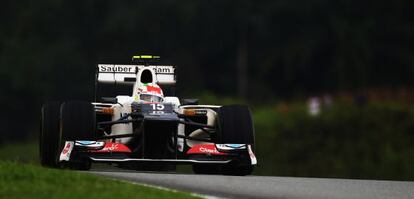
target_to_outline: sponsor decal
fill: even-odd
[[[106,142],[98,141],[87,141],[81,140],[79,141],[75,141],[75,146],[80,147],[88,148],[93,149],[99,149],[103,147],[104,147],[105,143]]]
[[[60,155],[59,160],[60,161],[68,161],[70,160],[70,156],[74,146],[74,142],[72,141],[67,141],[66,140],[65,145]]]
[[[135,68],[134,66],[126,65],[99,65],[99,72],[108,73],[135,73]]]
[[[68,142],[67,142],[65,147],[64,148],[62,152],[63,155],[66,155],[69,151],[71,147],[71,144]]]
[[[75,141],[75,144],[78,145],[78,144],[81,145],[93,145],[97,143],[96,141],[87,141],[81,140],[79,141]]]
[[[217,149],[213,148],[215,149],[212,149],[204,147],[200,147],[199,150],[202,152],[207,153],[211,153],[209,154],[214,153],[219,153]]]
[[[119,152],[130,153],[131,151],[128,147],[120,143],[106,142],[104,148],[103,148],[99,150],[95,151],[92,152],[102,153],[106,153],[111,152],[109,153],[115,152]]]
[[[198,154],[215,155],[226,155],[226,154],[219,151],[217,149],[214,144],[198,144],[200,145],[196,145],[190,149],[187,153],[188,154]]]
[[[230,148],[245,148],[245,144],[226,144],[224,145]]]
[[[116,143],[112,143],[105,145],[105,147],[101,150],[106,151],[113,151],[118,150],[118,145],[120,144]]]
[[[158,67],[154,68],[155,73],[162,74],[171,74],[174,72],[172,71],[173,69],[172,67],[168,67],[156,66]]]
[[[216,144],[216,148],[220,151],[224,151],[237,150],[246,149],[246,144]]]
[[[136,73],[136,69],[137,67],[141,68],[144,66],[130,65],[118,65],[104,64],[100,64],[98,65],[99,69],[99,72],[108,73]],[[174,74],[174,67],[172,66],[153,66],[153,69],[155,73],[160,74]]]
[[[106,73],[136,73],[136,71],[137,67],[142,69],[143,67],[144,66],[132,65],[122,65],[104,64],[98,64],[99,72]],[[152,66],[155,73],[160,74],[174,74],[174,67],[172,66]]]

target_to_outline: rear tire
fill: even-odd
[[[57,161],[57,157],[59,150],[59,138],[60,140],[59,131],[59,124],[60,106],[60,102],[49,102],[42,106],[41,115],[41,130],[39,138],[39,152],[41,165],[46,167],[50,167],[54,168],[58,166]]]

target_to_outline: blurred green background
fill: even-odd
[[[154,54],[162,56],[162,63],[177,65],[178,81],[177,96],[200,98],[202,103],[217,103],[222,104],[243,103],[251,105],[255,121],[257,149],[260,166],[254,173],[261,175],[334,177],[413,180],[414,173],[411,169],[414,165],[414,36],[414,2],[407,0],[383,1],[358,1],[354,0],[340,1],[318,0],[314,1],[296,0],[287,1],[273,0],[251,1],[243,0],[217,1],[164,0],[154,1],[92,1],[44,0],[40,2],[24,0],[19,1],[5,0],[0,8],[0,101],[3,113],[0,117],[0,158],[32,161],[37,154],[36,144],[41,103],[50,100],[76,99],[93,100],[95,66],[99,63],[130,63],[131,56],[137,54]]]

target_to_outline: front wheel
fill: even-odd
[[[194,164],[192,168],[193,168],[193,172],[196,174],[220,174],[221,172],[221,167],[218,165],[208,165],[198,164]]]
[[[254,133],[253,122],[250,110],[247,106],[241,105],[231,105],[229,106],[223,106],[218,110],[217,129],[216,143],[221,144],[249,144],[253,149],[255,144],[255,138]],[[244,156],[241,161],[237,162],[227,165],[210,165],[194,164],[193,169],[194,173],[199,174],[214,174],[235,175],[239,176],[250,175],[253,171],[254,166],[250,164],[250,160],[248,156]]]
[[[60,102],[49,102],[44,104],[41,110],[41,127],[39,139],[39,152],[41,165],[46,167],[50,167],[54,168],[58,166],[57,162],[57,158],[59,151],[59,138],[60,140],[59,132]]]
[[[90,102],[76,101],[69,101],[61,104],[61,128],[62,138],[64,141],[85,140],[96,140],[96,135],[95,131],[96,129],[96,116],[95,112],[94,107]]]
[[[66,141],[87,140],[96,140],[96,116],[94,106],[90,102],[76,101],[69,101],[62,104],[60,110],[60,126],[61,140],[60,145],[61,149],[62,149]],[[72,161],[63,163],[64,167],[67,167],[71,169],[82,170],[90,170],[91,164],[89,160],[78,157],[74,153],[75,157],[71,157]]]
[[[218,114],[218,125],[219,129],[217,137],[218,138],[217,143],[227,144],[231,143],[234,144],[249,144],[254,150],[255,140],[253,121],[250,110],[247,106],[241,105],[232,105],[228,106],[224,106],[220,107]],[[251,174],[253,170],[253,165],[244,163],[242,164],[235,164],[223,166],[222,170],[222,174],[227,175],[238,175],[242,176]]]

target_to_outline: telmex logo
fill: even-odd
[[[112,144],[108,146],[106,146],[101,150],[104,151],[113,151],[118,149],[118,144],[114,143],[110,143]]]
[[[202,152],[207,153],[218,153],[220,152],[215,149],[210,149],[202,147],[201,147],[198,149]]]
[[[63,154],[67,154],[69,152],[71,145],[72,144],[68,143],[67,144],[62,152]]]

